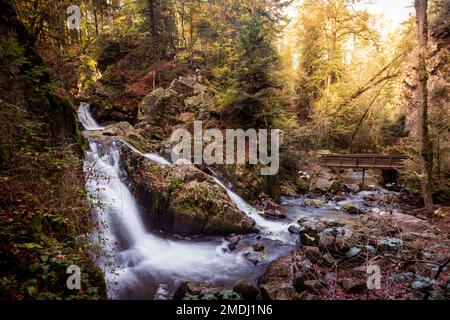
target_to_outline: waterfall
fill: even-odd
[[[108,282],[110,298],[122,297],[120,292],[129,292],[133,288],[133,293],[139,296],[140,284],[138,279],[144,279],[151,278],[155,285],[149,299],[162,297],[160,287],[169,286],[173,291],[179,283],[188,279],[199,281],[224,281],[232,279],[236,280],[243,276],[251,278],[251,268],[243,256],[244,252],[229,253],[224,250],[226,244],[223,240],[215,239],[209,241],[197,242],[182,240],[169,240],[155,235],[145,229],[138,208],[136,201],[124,182],[125,174],[120,168],[120,155],[118,146],[114,142],[109,146],[90,140],[90,148],[88,152],[84,168],[87,176],[86,186],[95,209],[94,214],[99,230],[95,233],[93,239],[98,246],[103,248],[102,253],[107,257],[100,257],[99,264],[103,271]]]
[[[161,165],[164,165],[169,166],[172,164],[164,158],[154,153],[147,153],[143,155],[144,157]]]
[[[102,130],[105,128],[98,125],[98,124],[92,116],[90,112],[90,104],[86,103],[82,102],[84,103],[80,103],[77,113],[79,119],[85,129],[85,130],[90,131]]]
[[[292,238],[287,230],[290,222],[286,221],[272,220],[264,218],[256,209],[251,206],[243,199],[229,188],[222,183],[217,177],[213,177],[214,181],[226,190],[227,194],[240,210],[244,212],[251,218],[255,221],[256,225],[264,236],[269,239],[290,242],[291,238]]]
[[[223,238],[215,237],[197,241],[167,239],[146,229],[137,204],[126,182],[126,172],[120,168],[120,150],[117,142],[98,142],[90,138],[84,166],[86,177],[86,187],[91,202],[94,208],[93,215],[97,226],[96,231],[92,233],[92,243],[100,249],[96,262],[104,273],[108,286],[109,298],[142,299],[168,299],[181,282],[189,280],[196,281],[218,282],[230,286],[238,279],[255,279],[263,269],[263,265],[254,266],[246,260],[245,255],[249,249],[247,245],[232,252],[226,249],[228,244]],[[267,220],[261,216],[239,196],[213,176],[216,182],[225,189],[238,208],[254,219],[263,232],[265,238],[283,240],[287,232],[284,223]],[[87,130],[97,130],[101,129],[89,113],[89,104],[82,104],[78,112],[80,120]],[[121,141],[131,150],[161,165],[172,165],[169,161],[154,153],[143,153],[127,142]],[[266,253],[268,262],[283,253],[281,250]]]
[[[103,145],[90,141],[90,149],[87,153],[87,159],[85,163],[85,171],[88,175],[86,184],[88,192],[92,195],[101,200],[100,206],[96,210],[96,215],[99,222],[106,227],[107,233],[111,234],[113,226],[122,226],[121,235],[126,238],[129,244],[135,244],[145,236],[145,231],[135,202],[128,188],[120,178],[123,174],[120,168],[120,153],[114,141],[110,150],[106,153],[102,153]]]
[[[137,154],[141,155],[141,156],[146,158],[161,165],[165,166],[169,166],[172,164],[164,158],[154,153],[143,153],[131,144],[124,140],[121,140],[121,142],[125,145],[131,150]]]

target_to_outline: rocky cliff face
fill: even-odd
[[[450,187],[447,182],[450,175],[450,131],[448,131],[450,115],[450,41],[445,30],[441,30],[439,34],[433,33],[429,40],[429,49],[427,59],[427,70],[429,74],[428,88],[429,122],[430,133],[433,144],[433,171],[434,175],[433,180],[433,196],[436,202],[447,203],[450,201]],[[418,123],[417,122],[417,108],[416,106],[417,96],[418,74],[417,67],[418,52],[414,51],[410,53],[404,69],[403,92],[403,96],[402,103],[405,111],[406,119],[406,128],[409,133],[410,141],[406,143],[412,150],[416,150],[416,135]],[[417,165],[410,163],[409,171],[417,171]],[[442,35],[443,39],[437,36]]]
[[[90,223],[88,207],[84,190],[84,178],[81,159],[83,143],[77,129],[76,111],[73,104],[63,90],[57,90],[51,81],[43,61],[34,49],[34,38],[17,17],[12,1],[0,0],[0,52],[0,118],[2,123],[0,129],[0,252],[2,258],[0,264],[0,299],[91,299],[106,298],[106,286],[102,275],[88,256],[81,252],[75,240],[80,234],[88,232]],[[73,264],[79,266],[82,271],[82,290],[72,291],[66,287],[67,274],[66,268]]]
[[[429,73],[429,79],[428,84],[431,120],[437,120],[432,116],[444,115],[449,116],[450,112],[450,104],[448,88],[450,84],[450,63],[449,59],[450,49],[450,44],[433,39],[431,43],[427,63],[427,69]],[[404,97],[403,102],[404,106],[407,111],[407,129],[414,133],[417,124],[416,120],[417,116],[417,109],[415,106],[417,82],[418,77],[417,70],[417,52],[415,51],[409,55],[408,61],[405,67],[404,75],[403,88]]]

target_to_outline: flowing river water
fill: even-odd
[[[281,201],[288,219],[282,220],[274,220],[264,217],[216,177],[212,178],[226,190],[230,198],[238,208],[254,220],[260,231],[259,235],[243,236],[236,249],[232,251],[227,249],[228,242],[222,237],[203,237],[191,239],[170,238],[147,229],[142,219],[138,203],[131,192],[126,173],[121,167],[121,159],[119,141],[140,155],[163,166],[172,165],[169,161],[154,153],[143,153],[124,141],[117,140],[107,144],[88,137],[89,145],[84,166],[86,177],[86,185],[94,210],[93,215],[98,228],[91,236],[91,241],[95,246],[96,261],[103,272],[108,286],[108,294],[111,299],[170,299],[178,286],[184,281],[207,281],[230,287],[240,278],[255,282],[262,273],[267,263],[292,250],[295,245],[295,236],[289,233],[288,228],[302,217],[321,216],[328,217],[347,216],[340,208],[344,203],[330,202],[325,209],[305,205],[305,198],[285,198]],[[77,114],[85,129],[90,131],[103,130],[97,123],[89,111],[89,104],[81,104]],[[266,247],[264,260],[256,265],[246,259],[245,254],[251,251],[251,244],[262,241]],[[355,194],[351,200],[357,201],[370,194],[378,194],[383,191],[377,190]]]

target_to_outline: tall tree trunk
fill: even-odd
[[[150,24],[150,30],[153,42],[154,41],[156,41],[157,37],[156,15],[156,0],[149,0],[149,6]]]
[[[189,19],[190,29],[190,36],[189,49],[190,57],[189,62],[191,67],[193,63],[193,57],[194,35],[193,16],[193,8],[191,4],[190,11]]]
[[[152,49],[153,67],[153,72],[152,85],[154,91],[156,88],[156,79],[159,66],[159,60],[158,39],[156,11],[156,1],[158,0],[149,0],[149,5],[150,25],[150,29],[152,45],[151,44]]]
[[[418,68],[419,80],[417,91],[418,127],[419,160],[420,166],[420,172],[423,177],[421,180],[421,191],[426,209],[431,213],[433,210],[432,187],[432,144],[430,140],[428,129],[428,90],[427,85],[429,76],[426,67],[426,57],[428,42],[428,21],[427,12],[428,0],[415,0],[414,5],[415,6],[418,32],[419,50]]]
[[[99,28],[98,17],[97,10],[95,7],[93,10],[95,25],[95,29],[96,35],[98,38],[99,34]]]
[[[186,24],[185,17],[185,13],[186,15],[185,8],[186,6],[184,1],[182,1],[181,6],[180,14],[181,26],[181,36],[183,43],[184,48],[187,48],[188,46],[186,37],[185,22]]]

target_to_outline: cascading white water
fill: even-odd
[[[236,205],[239,209],[247,214],[251,218],[255,221],[256,225],[260,230],[263,236],[270,239],[275,240],[279,240],[285,242],[292,242],[292,237],[288,231],[289,221],[278,221],[267,219],[261,216],[257,210],[251,206],[243,199],[229,188],[224,185],[217,177],[213,177],[216,183],[217,183],[226,190],[229,197]]]
[[[221,240],[216,239],[208,242],[176,241],[161,238],[145,230],[136,202],[128,188],[122,180],[124,175],[120,168],[120,154],[117,146],[114,142],[108,147],[96,142],[91,141],[85,165],[85,171],[88,177],[86,185],[95,207],[95,214],[99,227],[96,238],[101,240],[97,243],[104,248],[108,257],[102,259],[100,265],[108,278],[111,297],[120,297],[123,292],[133,296],[130,290],[139,292],[140,284],[138,280],[151,278],[153,282],[173,288],[182,281],[187,279],[199,281],[226,281],[231,279],[238,280],[239,276],[252,277],[251,272],[252,268],[243,256],[244,252],[229,253],[224,250],[226,244]],[[161,290],[157,292],[149,291],[149,298],[162,297]]]
[[[102,130],[105,128],[98,125],[98,124],[92,116],[90,112],[90,103],[86,103],[82,102],[84,103],[80,103],[77,113],[79,119],[82,124],[87,131],[93,131]]]
[[[213,180],[225,190],[230,198],[236,205],[238,209],[242,211],[254,220],[257,226],[266,238],[273,240],[278,240],[289,243],[294,243],[293,238],[288,231],[288,226],[291,224],[290,221],[283,221],[267,219],[260,214],[257,210],[250,205],[241,197],[224,184],[216,177],[212,176]],[[162,157],[154,153],[148,153],[144,154],[128,142],[121,141],[134,152],[148,159],[161,165],[168,166],[173,164]]]
[[[169,166],[172,164],[164,158],[154,153],[147,153],[143,155],[144,157],[161,165]]]
[[[181,282],[187,280],[217,282],[231,285],[238,279],[255,279],[258,273],[262,270],[260,265],[255,267],[243,257],[248,251],[248,247],[230,252],[226,248],[227,244],[223,239],[215,238],[200,242],[181,240],[169,240],[153,234],[145,229],[136,201],[124,181],[126,174],[120,169],[120,150],[115,142],[108,144],[97,142],[90,139],[84,168],[87,176],[86,186],[94,207],[94,216],[99,228],[93,235],[93,242],[100,247],[100,255],[97,261],[104,273],[108,284],[110,298],[138,298],[157,299],[170,298],[170,295]],[[258,212],[216,178],[213,179],[226,190],[232,201],[243,211],[254,219],[263,232],[263,237],[271,239],[286,240],[287,226],[280,222],[270,221],[260,216]],[[90,114],[88,106],[84,104],[79,110],[85,117],[79,119],[87,130],[101,130]],[[121,141],[131,150],[161,165],[172,165],[167,160],[156,154],[144,154],[127,142]],[[282,254],[283,250],[268,252],[266,259],[269,261]]]
[[[145,154],[143,153],[131,144],[125,141],[126,140],[121,140],[123,144],[125,144],[129,149],[138,154],[152,161],[164,166],[169,166],[172,164],[171,163],[162,157],[154,153],[147,153]]]

